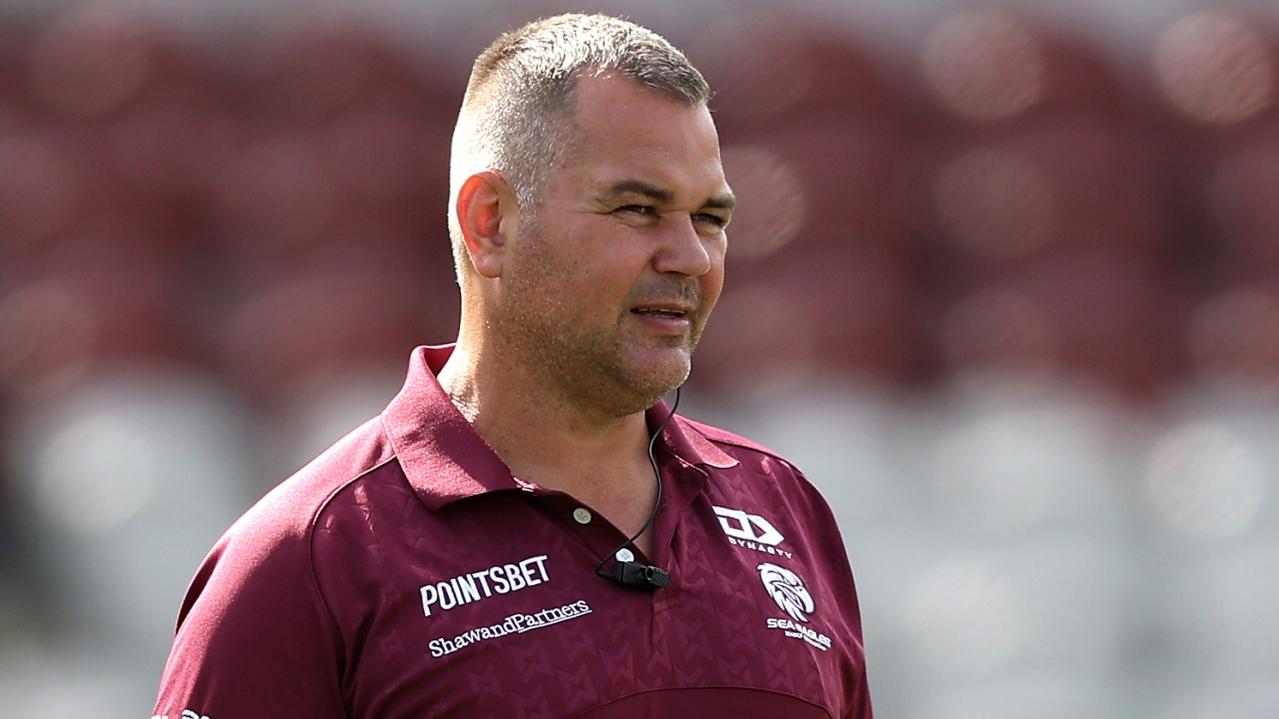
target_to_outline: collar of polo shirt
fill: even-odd
[[[519,489],[525,486],[515,479],[506,465],[455,407],[435,377],[450,357],[455,344],[416,347],[411,357],[408,378],[403,388],[382,414],[383,425],[409,482],[426,506],[435,511],[455,501],[497,491]],[[692,467],[706,466],[723,469],[738,466],[738,461],[717,447],[695,430],[687,427],[677,415],[662,432],[661,445],[682,463]],[[669,408],[663,400],[646,411],[649,428],[657,426],[667,415]],[[697,472],[704,482],[705,472]]]

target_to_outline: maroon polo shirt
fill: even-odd
[[[360,427],[260,501],[230,528],[201,565],[183,603],[154,714],[171,718],[421,719],[429,717],[639,717],[672,716],[868,719],[871,715],[857,599],[839,531],[827,504],[795,468],[769,450],[736,436],[677,416],[662,432],[656,454],[666,490],[653,527],[655,555],[634,557],[669,570],[670,584],[653,592],[625,587],[596,575],[596,567],[626,538],[609,520],[571,495],[518,480],[455,408],[435,379],[452,347],[415,349],[405,387],[380,416]],[[658,425],[668,409],[660,404],[647,414],[650,427]]]

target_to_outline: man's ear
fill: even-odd
[[[494,171],[484,171],[468,176],[459,189],[455,209],[465,246],[473,266],[481,277],[494,278],[500,276],[508,242],[518,230],[519,206],[515,193],[503,175]]]

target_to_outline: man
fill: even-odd
[[[744,439],[676,416],[660,399],[684,381],[700,334],[721,289],[732,194],[723,175],[705,81],[677,50],[648,30],[604,16],[565,15],[529,24],[498,39],[476,62],[454,137],[450,225],[464,306],[457,346],[416,349],[405,386],[380,417],[364,425],[271,493],[231,528],[201,567],[185,600],[155,714],[170,717],[246,718],[597,717],[688,716],[871,717],[857,604],[850,571],[832,515],[819,495],[786,460]]]

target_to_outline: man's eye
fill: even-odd
[[[623,212],[648,216],[656,213],[652,206],[638,205],[628,205],[617,208],[616,212]]]
[[[727,224],[727,220],[721,216],[707,213],[702,213],[694,216],[695,222],[711,224],[716,227],[722,228]]]

